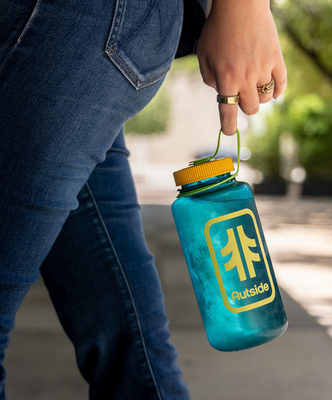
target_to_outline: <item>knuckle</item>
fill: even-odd
[[[247,83],[250,82],[254,82],[258,79],[256,79],[256,75],[254,71],[251,69],[247,69],[244,74],[245,80]]]
[[[237,81],[236,77],[234,75],[234,71],[224,70],[218,70],[216,74],[219,88],[222,88],[223,93],[219,93],[222,95],[226,95],[226,96],[230,95],[234,95],[238,94],[234,92],[234,85]]]
[[[235,115],[231,113],[223,113],[221,117],[222,122],[231,123],[236,121],[236,115]]]
[[[221,74],[222,78],[221,78],[223,86],[227,87],[231,86],[234,82],[234,77],[233,77],[231,72],[229,71],[225,71]]]

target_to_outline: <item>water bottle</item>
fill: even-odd
[[[231,157],[197,164],[173,173],[177,187],[181,186],[179,196],[172,205],[172,212],[195,293],[209,343],[216,349],[222,351],[236,351],[250,348],[270,341],[284,333],[287,327],[287,319],[270,258],[250,185],[239,181],[230,173],[235,170]]]

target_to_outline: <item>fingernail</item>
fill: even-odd
[[[282,96],[280,95],[273,98],[275,99],[276,100],[277,100]]]

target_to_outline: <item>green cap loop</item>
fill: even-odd
[[[215,183],[217,184],[212,184],[199,188],[188,191],[183,193],[179,193],[177,197],[177,198],[184,197],[202,192],[221,185],[233,179],[238,175],[240,166],[240,134],[237,128],[236,132],[237,136],[237,169],[235,173],[221,182]],[[217,147],[216,151],[213,156],[200,159],[195,161],[191,161],[188,166],[194,166],[209,162],[216,156],[219,150],[221,133],[223,132],[220,128],[218,139]]]

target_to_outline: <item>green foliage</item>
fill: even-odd
[[[317,178],[332,180],[332,104],[323,100],[318,94],[308,94],[295,100],[286,100],[280,105],[275,107],[273,111],[267,116],[265,121],[266,125],[263,134],[252,132],[248,141],[248,146],[252,152],[252,156],[249,162],[253,167],[260,170],[267,179],[278,179],[285,178],[284,171],[286,167],[282,154],[281,142],[287,136],[292,138],[297,145],[293,155],[293,168],[297,164],[302,165],[305,169],[309,180]]]
[[[163,132],[167,130],[169,124],[170,116],[170,100],[169,95],[165,87],[162,87],[148,105],[137,115],[130,120],[125,124],[125,129],[126,133],[131,134],[145,134],[145,135]]]
[[[332,105],[330,102],[324,102],[318,94],[310,94],[290,103],[289,108],[285,104],[281,113],[282,121],[281,128],[289,130],[299,145],[298,154],[298,159],[300,163],[306,170],[308,178],[319,178],[332,180],[332,113],[331,115]]]
[[[280,171],[281,163],[279,149],[279,139],[280,131],[278,122],[279,114],[275,111],[267,116],[265,122],[266,126],[258,131],[252,131],[247,143],[247,145],[250,149],[252,153],[251,157],[247,162],[254,168],[261,171],[267,180],[273,179],[274,180],[281,180]]]
[[[332,9],[332,0],[274,0],[272,2],[274,15],[278,25],[280,41],[288,71],[288,87],[284,97],[284,101],[275,105],[273,112],[267,115],[264,129],[260,132],[251,132],[248,145],[252,152],[251,165],[261,170],[267,179],[272,178],[284,178],[285,163],[282,147],[290,143],[285,138],[292,138],[296,146],[292,162],[300,164],[305,168],[308,179],[319,178],[332,180]]]
[[[332,20],[332,0],[272,0],[271,3],[273,12],[279,23],[279,28],[287,33],[289,39],[308,56],[320,71],[323,74],[332,81],[332,49],[331,42]]]

